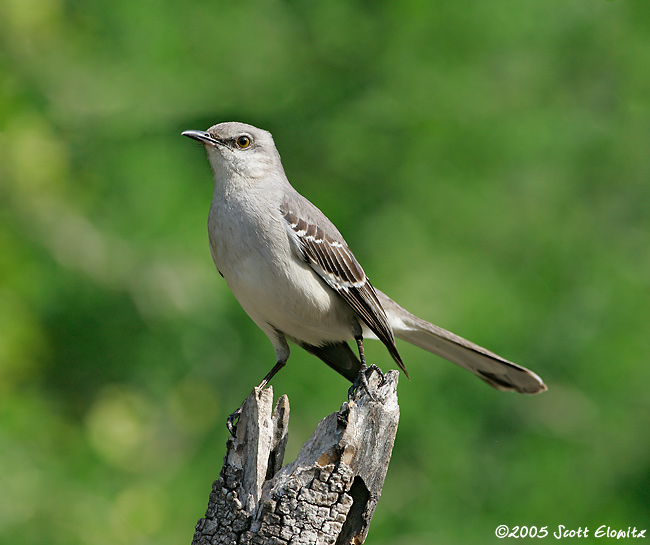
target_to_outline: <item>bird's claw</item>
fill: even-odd
[[[242,412],[242,405],[238,409],[228,416],[226,423],[227,428],[233,438],[236,434],[236,431],[239,418]]]
[[[351,400],[355,393],[361,388],[365,389],[372,401],[376,402],[378,401],[372,391],[367,378],[372,374],[373,371],[378,373],[381,379],[380,386],[384,384],[384,375],[380,368],[376,365],[372,364],[369,366],[362,364],[356,379],[349,389],[348,392],[348,400]]]

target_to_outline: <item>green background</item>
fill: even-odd
[[[205,228],[213,181],[202,149],[179,133],[235,119],[272,131],[290,181],[336,223],[374,283],[413,312],[533,369],[545,379],[550,391],[533,398],[494,391],[462,369],[403,343],[398,344],[413,380],[400,383],[401,422],[388,476],[367,542],[372,544],[493,543],[498,524],[586,527],[650,528],[650,3],[646,0],[484,0],[417,2],[134,0],[0,0],[0,543],[13,544],[188,544],[221,464],[226,437],[224,421],[274,363],[272,346],[242,311],[211,264]],[[295,348],[288,365],[273,381],[276,394],[288,392],[292,406],[289,454],[293,458],[318,421],[345,401],[348,384],[315,358]],[[368,343],[369,359],[387,370],[393,364],[382,345]]]

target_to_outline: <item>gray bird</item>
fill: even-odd
[[[409,377],[395,344],[395,336],[440,356],[470,371],[495,389],[531,394],[546,390],[546,386],[538,375],[446,330],[414,316],[372,285],[336,227],[321,211],[292,187],[285,174],[280,157],[270,133],[247,124],[228,122],[215,125],[206,131],[189,130],[181,134],[203,143],[214,175],[214,189],[208,224],[211,252],[216,267],[245,311],[270,340],[275,350],[276,364],[258,385],[261,389],[286,364],[290,351],[287,341],[291,341],[316,356],[353,383],[367,385],[363,338],[375,338],[381,341],[402,371]],[[347,343],[356,340],[359,358]]]

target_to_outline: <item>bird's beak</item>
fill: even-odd
[[[182,135],[196,140],[204,144],[223,145],[221,141],[215,138],[208,133],[204,131],[192,130],[188,130],[183,132],[182,131]]]

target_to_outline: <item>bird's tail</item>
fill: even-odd
[[[545,391],[547,387],[538,375],[527,369],[511,362],[459,336],[415,316],[400,306],[382,292],[377,290],[380,301],[388,316],[390,324],[396,337],[442,357],[470,371],[495,389],[531,394]]]

